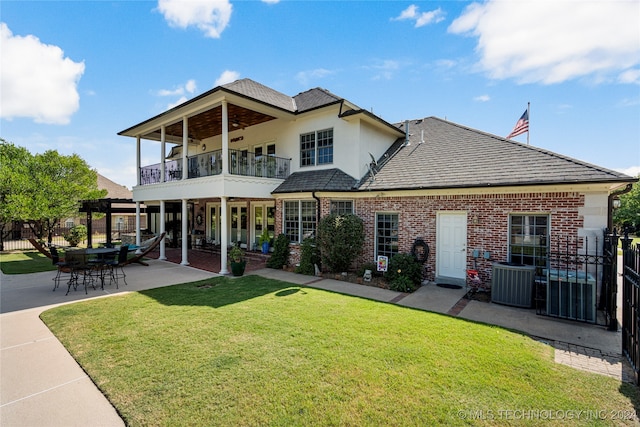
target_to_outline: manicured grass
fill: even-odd
[[[57,267],[53,265],[51,260],[39,252],[37,251],[17,251],[15,252],[0,253],[0,267],[4,274],[24,274],[56,270]]]
[[[569,424],[611,425],[610,411],[632,414],[638,402],[638,389],[613,379],[576,370],[553,362],[553,349],[521,334],[445,316],[318,290],[254,276],[236,279],[220,278],[61,306],[43,313],[42,318],[110,400],[129,425],[267,425],[271,426],[392,425],[541,424],[541,418],[520,419],[504,411],[555,411],[556,417],[571,411],[591,411],[592,416],[569,420]],[[606,419],[596,420],[592,414],[607,414]]]

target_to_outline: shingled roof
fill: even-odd
[[[252,80],[247,78],[244,78],[221,86],[228,90],[282,109],[292,112],[296,112],[295,102],[291,97]]]
[[[132,191],[125,186],[118,184],[99,174],[98,175],[97,184],[99,189],[103,189],[107,190],[107,195],[103,198],[108,199],[132,199]]]
[[[367,175],[360,181],[359,190],[382,190],[460,188],[523,185],[610,182],[630,182],[635,180],[623,174],[532,146],[509,140],[437,118],[430,117],[409,122],[409,145],[405,144],[403,139],[397,141],[380,160],[374,177]]]
[[[323,170],[315,170],[293,173],[271,193],[292,193],[322,191],[353,191],[356,184],[357,180],[337,168]]]
[[[293,97],[288,96],[266,86],[247,78],[244,78],[222,86],[225,89],[262,102],[296,113],[301,113],[328,105],[334,104],[342,101],[343,99],[322,88],[314,88],[298,94]]]

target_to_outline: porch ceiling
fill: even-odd
[[[222,107],[218,106],[188,118],[188,137],[197,140],[201,140],[222,134]],[[232,104],[228,104],[228,127],[230,132],[239,128],[244,128],[266,122],[275,119],[275,117],[246,108]],[[180,121],[166,127],[166,134],[168,138],[181,139],[183,135],[183,123]]]

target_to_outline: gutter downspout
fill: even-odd
[[[625,194],[631,191],[633,187],[633,183],[629,183],[624,189],[618,190],[611,193],[608,197],[608,201],[607,216],[608,214],[607,223],[607,227],[609,232],[611,232],[613,228],[613,200],[620,195]]]
[[[317,232],[319,224],[321,211],[321,204],[320,200],[316,195],[316,191],[314,191],[312,192],[312,196],[317,202],[317,208],[316,227],[316,236],[314,237],[317,237]]]

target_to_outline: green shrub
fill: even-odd
[[[390,285],[391,286],[401,277],[407,278],[413,286],[411,292],[418,288],[422,280],[422,268],[421,264],[417,262],[416,258],[410,254],[404,254],[397,254],[391,258],[385,277]],[[402,282],[398,282],[398,286],[402,287],[406,285],[406,281],[402,278]]]
[[[321,219],[318,230],[318,240],[321,252],[323,264],[332,272],[343,272],[348,270],[352,263],[361,252],[364,244],[364,227],[362,219],[355,215],[351,214],[339,215],[335,214],[331,214]]]
[[[274,248],[273,252],[266,265],[267,267],[277,269],[282,269],[283,266],[288,265],[289,251],[289,241],[288,237],[284,234],[279,234],[275,239],[274,244]]]
[[[87,236],[87,230],[86,226],[82,225],[77,225],[70,228],[68,232],[63,235],[64,239],[68,242],[71,247],[77,247],[80,242],[86,240]]]
[[[308,275],[315,275],[315,264],[320,265],[320,254],[319,249],[316,244],[316,240],[313,238],[305,238],[301,246],[300,264],[296,269],[296,273]]]
[[[397,275],[394,280],[389,283],[389,289],[394,291],[401,292],[410,293],[415,291],[419,286],[413,283],[409,277],[401,275]]]

